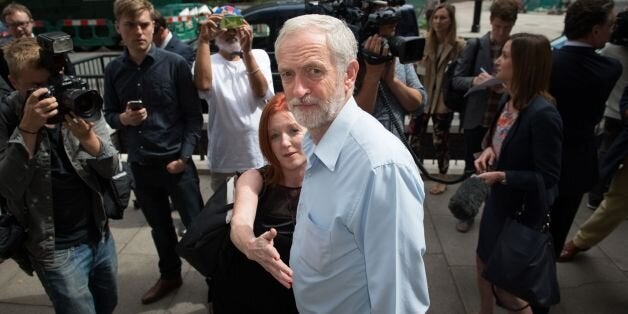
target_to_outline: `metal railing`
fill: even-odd
[[[76,72],[76,76],[85,80],[88,84],[89,88],[97,90],[102,95],[104,95],[104,71],[107,64],[114,59],[120,56],[121,52],[116,52],[112,53],[106,53],[99,55],[78,60],[72,63]]]

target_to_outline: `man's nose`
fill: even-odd
[[[300,98],[309,94],[310,92],[309,88],[306,85],[306,83],[303,78],[299,75],[295,75],[293,89],[292,87],[293,95],[296,97]]]

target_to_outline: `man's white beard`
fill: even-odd
[[[338,114],[338,113],[344,104],[344,94],[341,88],[335,94],[330,96],[327,100],[322,100],[318,98],[308,95],[301,98],[297,98],[293,99],[288,102],[289,107],[295,118],[298,123],[309,129],[317,129],[332,121]],[[316,108],[311,108],[305,109],[306,106],[311,106]],[[312,112],[307,112],[307,110],[313,110]]]
[[[216,46],[220,49],[218,50],[224,51],[230,54],[236,53],[241,51],[241,48],[239,40],[236,40],[232,42],[227,42],[221,38],[216,38]]]

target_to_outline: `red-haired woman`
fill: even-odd
[[[231,228],[231,241],[237,250],[233,249],[228,263],[214,280],[213,291],[213,305],[215,313],[297,313],[292,288],[292,272],[288,265],[293,233],[296,219],[296,212],[307,159],[301,145],[305,129],[296,122],[282,93],[278,93],[270,101],[263,110],[260,121],[259,140],[261,150],[268,164],[261,168],[248,170],[238,177]]]

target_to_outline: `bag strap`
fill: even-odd
[[[550,211],[550,207],[547,200],[547,190],[545,186],[543,177],[537,172],[535,173],[536,189],[536,198],[541,209],[541,214],[544,219],[540,227],[533,229],[538,229],[542,232],[548,232],[550,227],[551,220]],[[523,215],[526,209],[525,206],[518,210],[515,214],[515,220],[519,221],[519,217]]]
[[[545,186],[543,177],[537,171],[536,176],[538,197],[543,214],[545,216],[545,220],[542,225],[540,229],[544,232],[548,232],[550,227],[550,223],[551,219],[550,214],[550,210],[547,197],[547,190]]]

